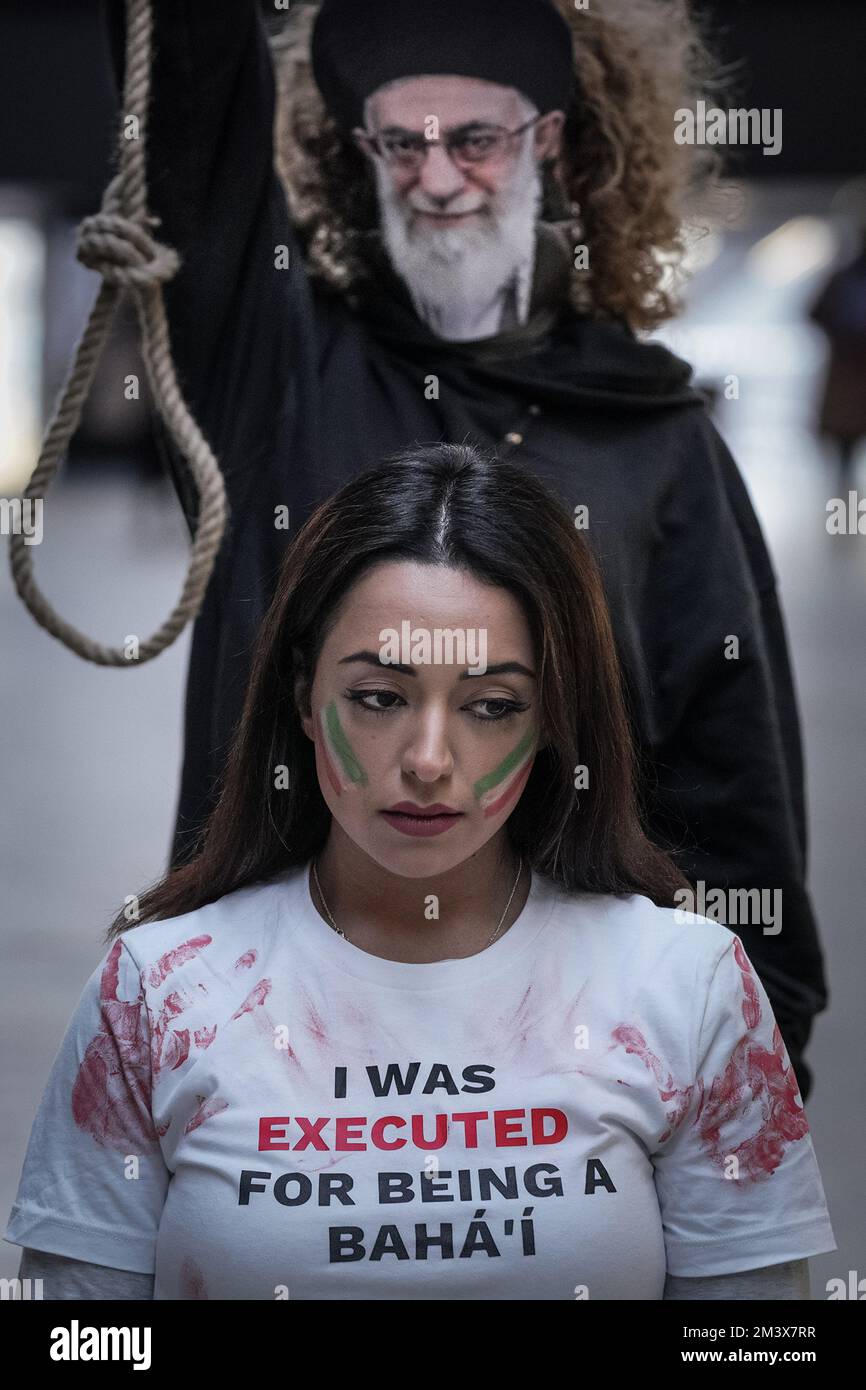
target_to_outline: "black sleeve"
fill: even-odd
[[[805,776],[799,714],[788,650],[787,638],[778,594],[777,579],[760,525],[742,476],[727,446],[712,426],[712,438],[728,501],[740,532],[760,606],[761,620],[772,678],[772,686],[787,773],[787,789],[801,855],[801,873],[806,871],[808,849],[805,802]]]
[[[706,890],[738,888],[780,892],[782,930],[765,932],[763,922],[727,923],[739,935],[765,987],[806,1100],[812,1080],[802,1058],[814,1015],[826,1007],[828,997],[822,951],[807,887],[804,773],[798,711],[774,574],[761,530],[736,464],[704,410],[693,414],[677,483],[670,490],[648,603],[647,625],[654,634],[652,665],[655,690],[654,783],[650,796],[650,830],[676,853],[686,877]],[[728,639],[737,638],[739,656],[725,657]]]
[[[24,1247],[17,1276],[22,1280],[40,1281],[38,1296],[47,1301],[87,1300],[110,1301],[141,1301],[153,1299],[154,1275],[124,1270]]]
[[[273,166],[274,72],[263,24],[254,0],[154,0],[152,80],[146,132],[146,156],[149,211],[161,220],[153,234],[180,254],[181,268],[163,288],[173,357],[183,397],[220,462],[227,484],[230,512],[236,514],[254,458],[261,454],[286,391],[285,380],[291,370],[288,340],[299,335],[301,319],[309,323],[303,256],[292,227],[282,186]],[[155,415],[158,445],[193,531],[196,492],[187,465]],[[119,102],[123,86],[126,28],[124,0],[100,0]],[[289,269],[277,266],[276,246],[286,246]]]
[[[713,1276],[679,1277],[667,1274],[662,1299],[671,1301],[720,1300],[754,1301],[761,1300],[810,1300],[809,1264],[807,1257],[753,1269]]]

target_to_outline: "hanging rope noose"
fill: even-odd
[[[146,160],[146,120],[151,78],[152,16],[150,0],[126,0],[127,28],[123,118],[137,117],[137,139],[120,138],[120,169],[106,189],[100,212],[83,220],[78,229],[77,259],[104,278],[44,438],[41,453],[23,498],[32,499],[46,493],[77,425],[115,314],[124,291],[133,296],[141,330],[142,354],[155,404],[191,468],[199,498],[198,521],[185,583],[176,608],[152,636],[139,644],[134,660],[123,649],[100,645],[61,618],[44,597],[33,578],[31,551],[22,534],[10,534],[11,569],[18,594],[36,621],[78,656],[100,665],[130,667],[151,659],[173,643],[201,607],[225,528],[227,506],[220,466],[183,401],[176,379],[161,286],[176,274],[181,260],[171,247],[158,243],[149,230],[161,221],[147,213]]]

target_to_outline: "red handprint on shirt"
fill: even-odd
[[[734,953],[740,971],[743,990],[742,1013],[748,1031],[739,1041],[723,1071],[714,1077],[699,1107],[694,1121],[702,1144],[715,1163],[721,1168],[730,1154],[737,1158],[741,1179],[756,1181],[770,1176],[782,1161],[787,1145],[807,1136],[809,1129],[798,1086],[778,1025],[774,1023],[770,1050],[760,1044],[754,1035],[762,1020],[760,997],[754,972],[739,938],[735,938]],[[760,1126],[754,1133],[733,1148],[727,1149],[721,1133],[725,1124],[757,1109],[760,1113]]]
[[[158,1142],[151,1115],[151,1071],[150,1042],[143,987],[135,1001],[120,1000],[117,993],[121,942],[117,940],[108,955],[100,979],[100,1029],[88,1045],[72,1088],[71,1105],[75,1123],[100,1143],[126,1154],[151,1152]]]
[[[668,1125],[657,1142],[667,1140],[689,1112],[694,1093],[697,1097],[691,1124],[705,1153],[719,1168],[724,1168],[732,1156],[738,1161],[738,1182],[768,1179],[783,1160],[787,1146],[810,1133],[796,1079],[778,1026],[774,1021],[770,1049],[757,1037],[763,1018],[758,980],[739,938],[735,937],[733,951],[739,971],[742,991],[741,1010],[746,1032],[740,1037],[724,1068],[706,1084],[702,1076],[693,1085],[677,1082],[663,1062],[650,1049],[641,1031],[633,1025],[623,1023],[612,1031],[613,1042],[638,1055],[654,1076],[660,1098],[667,1108]],[[757,1123],[757,1128],[739,1143],[731,1144],[729,1125],[734,1124],[740,1131]]]

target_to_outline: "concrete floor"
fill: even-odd
[[[775,560],[789,633],[805,736],[811,837],[811,885],[828,962],[832,1004],[816,1023],[808,1058],[816,1076],[808,1114],[840,1250],[811,1260],[813,1298],[824,1298],[826,1279],[866,1270],[862,1176],[866,1099],[859,1045],[863,990],[862,904],[866,895],[863,800],[866,652],[866,539],[827,535],[824,504],[837,493],[831,462],[808,428],[822,361],[820,340],[799,322],[802,303],[814,286],[808,278],[768,291],[749,273],[748,246],[780,221],[780,209],[766,208],[697,283],[687,317],[659,336],[694,363],[702,377],[740,376],[740,399],[721,402],[718,421],[751,490]],[[181,711],[190,632],[164,655],[134,672],[97,668],[74,657],[34,624],[16,598],[5,558],[0,569],[0,688],[2,692],[0,834],[2,894],[2,1134],[0,1138],[0,1211],[5,1226],[31,1123],[46,1076],[82,987],[102,951],[102,933],[123,898],[162,874],[167,860],[180,764]],[[56,484],[45,506],[54,513],[34,560],[41,586],[67,617],[106,642],[118,643],[129,630],[148,633],[167,615],[179,592],[187,556],[187,534],[169,486],[155,492],[135,487],[125,474],[113,482],[103,476]],[[0,1277],[16,1273],[19,1249],[0,1241]],[[858,476],[866,494],[865,458]]]

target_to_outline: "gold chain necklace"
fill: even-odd
[[[492,935],[483,949],[489,947],[498,936],[508,912],[522,874],[523,862],[521,856],[517,873],[510,895],[498,924]],[[345,934],[337,925],[330,910],[318,877],[316,860],[312,864],[312,871],[317,890],[328,917],[330,925],[335,932],[346,940]]]

